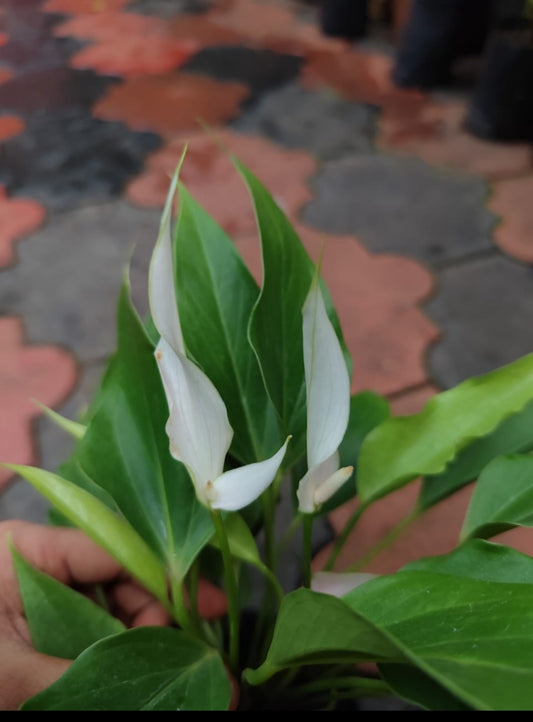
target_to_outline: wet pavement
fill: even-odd
[[[169,177],[186,143],[190,145],[182,178],[192,193],[230,233],[254,272],[259,270],[257,241],[248,195],[215,142],[198,124],[202,121],[263,180],[298,229],[311,255],[317,257],[326,240],[324,269],[354,361],[353,390],[372,388],[390,397],[398,413],[413,413],[435,392],[517,358],[533,349],[533,157],[531,145],[490,143],[467,134],[462,125],[468,94],[465,83],[434,93],[398,89],[390,79],[395,51],[390,32],[382,27],[358,44],[323,36],[317,22],[317,3],[297,0],[3,0],[0,23],[0,460],[56,467],[68,451],[69,441],[42,416],[32,397],[74,418],[90,399],[114,344],[116,301],[123,265],[135,246],[131,273],[138,307],[146,308],[146,270]],[[467,490],[427,514],[389,553],[374,560],[374,571],[389,571],[419,553],[447,551],[454,540],[468,494]],[[0,518],[19,517],[46,520],[46,506],[26,485],[0,471]],[[352,541],[361,552],[392,525],[399,512],[413,503],[415,489],[411,487],[386,506],[381,501]],[[531,543],[516,533],[512,541],[531,551]],[[342,510],[330,520],[336,529],[348,510]]]

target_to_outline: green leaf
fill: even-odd
[[[390,416],[390,407],[388,401],[377,393],[367,391],[363,391],[352,396],[350,402],[350,414],[348,426],[345,436],[339,448],[339,454],[340,460],[339,467],[353,466],[355,471],[355,481],[351,479],[330,499],[320,509],[319,514],[328,513],[349,500],[356,494],[358,461],[361,446],[367,434]]]
[[[4,466],[25,478],[32,486],[53,504],[63,514],[97,543],[114,557],[155,596],[168,606],[167,589],[165,571],[158,559],[130,524],[120,518],[98,499],[86,491],[50,472],[29,466],[4,464]]]
[[[489,537],[517,526],[533,527],[533,457],[516,455],[495,458],[482,472],[474,488],[460,535],[462,540],[472,537]]]
[[[168,416],[168,406],[154,355],[154,349],[137,314],[131,305],[129,283],[125,280],[119,299],[118,312],[118,349],[102,384],[99,405],[80,444],[78,458],[84,472],[111,495],[124,516],[172,571],[175,579],[182,579],[196,556],[212,535],[213,529],[208,512],[197,500],[191,480],[184,466],[171,457],[165,427]]]
[[[420,509],[427,509],[445,498],[464,485],[477,478],[484,467],[494,458],[501,455],[523,452],[533,448],[533,403],[529,403],[523,410],[509,418],[499,425],[494,432],[483,438],[477,440],[470,444],[463,450],[457,456],[442,473],[436,476],[429,476],[424,479],[417,505]]]
[[[389,659],[404,661],[403,655],[387,635],[351,609],[342,601],[332,596],[303,589],[299,589],[285,597],[281,605],[272,640],[265,662],[258,669],[245,671],[245,678],[249,684],[256,685],[263,683],[283,668],[305,664],[317,664],[351,662],[370,660],[377,661]]]
[[[501,583],[524,584],[533,585],[533,563],[531,557],[506,546],[482,540],[470,540],[448,554],[416,560],[404,567],[402,571],[428,571],[433,573],[444,574],[454,577],[463,577],[485,581]]]
[[[272,455],[282,445],[275,410],[266,392],[257,359],[248,340],[247,329],[252,310],[259,294],[258,287],[232,242],[225,233],[196,202],[184,188],[180,185],[180,213],[175,235],[176,273],[180,320],[187,350],[215,385],[226,405],[230,423],[235,432],[230,452],[244,464],[260,461]]]
[[[426,571],[401,571],[396,574],[372,580],[346,595],[343,601],[394,639],[419,669],[465,704],[480,710],[530,710],[533,705],[533,606],[531,602],[533,590],[530,584],[496,583]]]
[[[124,625],[86,597],[31,566],[14,548],[12,554],[27,622],[30,630],[33,645],[38,652],[66,659],[74,659],[89,646],[103,638],[124,631]]]
[[[418,476],[441,473],[458,452],[475,439],[489,434],[509,416],[521,410],[533,397],[533,353],[509,365],[487,374],[469,379],[456,387],[433,397],[419,414],[388,419],[369,434],[363,443],[359,460],[358,491],[362,504],[367,504],[399,488]]]
[[[230,684],[222,660],[215,650],[180,631],[169,628],[146,627],[131,630],[99,641],[83,653],[57,682],[25,703],[21,710],[116,711],[204,711],[227,710],[230,698]]]
[[[60,428],[78,440],[82,438],[85,433],[86,429],[85,425],[74,421],[65,417],[38,401],[36,401],[37,404],[47,417]]]
[[[422,671],[410,665],[402,664],[379,664],[379,670],[384,680],[394,692],[409,702],[420,706],[427,710],[438,711],[447,711],[470,710],[470,708],[451,694]]]
[[[305,453],[306,413],[306,400],[303,355],[302,324],[302,308],[313,278],[315,266],[290,223],[263,185],[239,160],[232,158],[244,180],[253,199],[261,241],[263,265],[263,286],[250,320],[249,337],[259,361],[265,385],[279,416],[282,426],[282,439],[292,433],[293,439],[287,453],[285,464],[295,461]],[[328,312],[344,351],[346,347],[343,341],[339,323],[326,288],[321,283]],[[345,357],[350,370],[349,356],[345,350]]]

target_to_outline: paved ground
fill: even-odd
[[[114,343],[114,316],[121,269],[134,244],[133,277],[138,304],[145,307],[146,269],[169,176],[187,140],[189,151],[183,177],[191,191],[232,235],[254,270],[258,265],[253,219],[245,191],[212,141],[197,125],[201,118],[261,177],[299,229],[313,256],[328,239],[324,267],[354,359],[354,389],[373,388],[391,397],[399,414],[413,412],[437,390],[515,359],[533,349],[533,159],[531,145],[490,143],[473,138],[462,129],[468,82],[430,95],[394,88],[389,76],[395,52],[383,27],[357,45],[324,37],[317,28],[315,3],[293,0],[3,0],[0,27],[0,459],[54,468],[68,451],[68,441],[42,417],[32,397],[73,417],[90,398]],[[376,559],[375,571],[387,571],[417,552],[446,550],[459,524],[464,495],[428,515],[389,555]],[[1,473],[0,517],[46,518],[46,505],[21,482]],[[389,527],[398,511],[413,502],[413,491],[406,491],[389,507],[379,506],[353,542],[361,550]],[[428,541],[427,528],[437,529],[435,541]],[[343,519],[342,512],[331,520],[336,527]]]

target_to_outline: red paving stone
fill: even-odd
[[[385,106],[378,124],[377,146],[385,150],[392,150],[415,155],[430,164],[481,176],[490,180],[508,177],[523,173],[533,169],[533,153],[530,145],[526,143],[500,143],[482,140],[468,133],[462,126],[466,110],[463,102],[434,102],[427,97],[423,102],[407,104],[385,101]]]
[[[9,37],[6,33],[2,32],[0,32],[0,47],[8,43]]]
[[[0,318],[0,396],[2,400],[0,407],[0,461],[10,463],[20,463],[27,464],[36,463],[36,456],[31,433],[31,423],[41,413],[32,398],[51,407],[56,406],[73,390],[76,379],[76,365],[73,359],[67,352],[52,346],[28,346],[24,342],[20,320],[13,318]],[[5,487],[12,476],[10,472],[0,468],[0,488]]]
[[[248,45],[259,47],[290,54],[304,54],[313,49],[337,49],[348,46],[346,42],[328,37],[322,34],[316,22],[305,23],[286,5],[282,7],[276,0],[225,0],[217,4],[205,17],[217,25],[229,29],[246,37]]]
[[[18,135],[25,129],[25,123],[20,117],[12,115],[4,115],[0,117],[0,143]]]
[[[178,131],[197,128],[201,122],[213,125],[225,122],[236,116],[241,102],[246,98],[249,92],[245,85],[233,82],[219,82],[200,75],[176,74],[157,76],[148,76],[128,78],[121,84],[111,88],[95,106],[93,112],[95,116],[104,120],[122,121],[132,129],[141,130],[149,130],[164,134],[174,133]]]
[[[131,0],[46,0],[42,7],[43,12],[57,13],[73,15],[90,14],[119,10],[127,6]]]
[[[428,383],[424,362],[428,346],[438,338],[439,331],[420,310],[419,305],[432,291],[433,281],[431,274],[415,261],[398,256],[370,254],[357,239],[351,236],[323,234],[297,223],[296,228],[311,257],[317,262],[323,248],[322,272],[339,315],[344,337],[353,359],[352,391],[371,389],[384,394],[397,393],[409,387]],[[252,236],[236,238],[236,244],[255,277],[260,281],[261,269],[259,242]],[[434,392],[433,387],[427,386],[417,392],[418,402],[425,400]],[[410,403],[412,408],[416,400],[412,396]]]
[[[13,71],[7,68],[0,68],[0,84],[6,82],[14,77],[14,75]]]
[[[46,214],[45,209],[42,205],[32,200],[22,199],[8,199],[4,189],[0,186],[0,268],[4,267],[13,262],[14,258],[13,244],[22,237],[36,230],[43,222]]]
[[[115,12],[87,15],[79,15],[64,23],[55,30],[55,34],[60,37],[70,36],[95,41],[90,46],[84,48],[72,56],[68,64],[77,69],[92,69],[99,73],[126,76],[150,74],[164,74],[182,65],[195,52],[200,48],[197,42],[188,38],[179,38],[168,32],[168,23],[158,18],[135,14]]]
[[[504,252],[517,259],[529,263],[533,263],[533,174],[525,177],[506,180],[495,183],[492,188],[492,195],[487,204],[490,210],[500,216],[500,224],[495,228],[494,237],[495,241]]]
[[[211,19],[209,15],[179,15],[168,21],[167,28],[168,33],[174,37],[194,41],[201,48],[213,46],[236,45],[246,44],[246,37],[238,31],[220,24]]]
[[[254,213],[249,196],[239,175],[233,166],[227,154],[220,150],[215,140],[202,130],[179,135],[148,159],[146,171],[128,185],[127,198],[137,205],[149,207],[162,207],[168,190],[168,180],[180,159],[184,146],[188,144],[187,156],[181,174],[182,180],[196,200],[205,208],[232,237],[254,233],[256,227]],[[217,130],[215,136],[217,140],[251,169],[271,191],[282,208],[290,216],[294,216],[303,205],[311,199],[311,194],[307,186],[307,181],[317,168],[312,157],[302,152],[284,150],[265,139],[245,135],[226,130]]]
[[[391,77],[392,60],[382,54],[373,52],[363,52],[353,47],[341,50],[312,52],[302,72],[302,84],[311,89],[325,87],[332,88],[345,97],[351,100],[379,105],[410,101],[420,102],[422,95],[419,91],[398,89],[393,85]]]

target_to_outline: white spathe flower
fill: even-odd
[[[208,508],[234,511],[243,508],[255,500],[272,482],[284,457],[288,439],[275,455],[264,461],[223,472],[224,463],[233,435],[224,402],[210,379],[186,356],[177,305],[172,254],[171,229],[172,206],[178,179],[178,169],[172,180],[162,217],[159,234],[151,260],[149,278],[149,298],[153,321],[161,336],[155,353],[169,408],[169,417],[166,427],[172,456],[183,463],[189,471],[199,501]]]
[[[301,480],[297,492],[299,510],[303,513],[313,513],[343,485],[354,471],[352,465],[339,469],[338,448],[345,434],[349,418],[350,392],[350,382],[347,368],[339,341],[327,314],[322,293],[315,277],[303,307],[303,345],[307,403],[307,451],[308,471]]]

